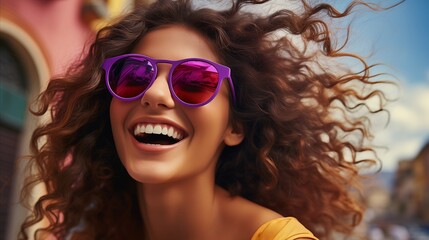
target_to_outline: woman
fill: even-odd
[[[39,173],[28,178],[24,193],[28,193],[35,183],[44,182],[48,192],[36,202],[32,214],[23,224],[20,237],[26,240],[28,228],[43,221],[48,222],[37,230],[34,236],[42,238],[49,234],[57,239],[304,239],[330,238],[335,233],[349,235],[361,220],[363,207],[351,192],[359,189],[359,165],[375,164],[375,159],[360,160],[356,155],[373,149],[361,143],[370,136],[366,117],[352,117],[353,99],[359,99],[358,105],[373,96],[385,100],[383,93],[377,90],[366,92],[357,90],[385,82],[372,81],[369,73],[370,67],[360,58],[336,49],[331,40],[331,33],[321,14],[335,18],[347,16],[355,4],[350,5],[343,14],[326,4],[311,6],[304,3],[301,14],[283,10],[264,16],[244,11],[244,7],[257,6],[267,1],[253,1],[237,0],[224,11],[194,6],[189,0],[160,0],[146,8],[138,6],[133,12],[99,32],[87,56],[62,78],[53,79],[39,100],[40,108],[33,112],[38,116],[50,110],[52,121],[35,129],[32,140],[32,161]],[[362,71],[354,72],[328,68],[317,62],[322,55],[326,61],[346,56],[362,61]],[[283,31],[301,37],[303,45],[296,45]],[[342,109],[342,118],[335,117],[333,109]]]

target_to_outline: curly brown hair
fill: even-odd
[[[144,234],[141,229],[143,221],[139,213],[135,183],[122,165],[116,152],[110,127],[109,108],[111,97],[104,83],[104,74],[101,65],[105,58],[130,52],[147,32],[164,25],[183,24],[194,29],[211,40],[222,63],[230,67],[238,101],[231,107],[232,122],[242,124],[245,134],[245,140],[238,146],[225,148],[218,162],[215,182],[233,195],[239,195],[286,216],[294,216],[320,238],[328,238],[337,232],[349,235],[362,219],[363,207],[356,197],[359,192],[360,166],[366,167],[377,163],[377,157],[361,159],[358,154],[375,151],[366,141],[371,138],[367,116],[354,114],[355,109],[367,106],[366,100],[376,97],[381,101],[378,109],[368,109],[368,115],[383,110],[387,97],[375,85],[390,83],[377,79],[369,73],[373,66],[367,64],[363,58],[343,51],[343,46],[335,46],[327,19],[347,17],[358,4],[374,8],[371,4],[352,2],[342,13],[328,4],[311,5],[303,1],[299,13],[284,9],[263,15],[248,11],[244,7],[265,3],[269,0],[235,0],[227,9],[217,10],[193,6],[189,0],[160,0],[147,7],[138,6],[131,12],[115,23],[100,30],[87,55],[69,70],[64,77],[53,79],[38,100],[38,108],[32,112],[40,117],[50,111],[51,120],[34,131],[31,142],[31,165],[36,172],[27,178],[22,198],[27,197],[36,183],[45,183],[46,194],[37,199],[31,214],[21,226],[20,239],[28,239],[27,229],[45,219],[50,224],[35,231],[35,238],[49,232],[61,240],[71,235],[73,239],[137,239]],[[318,62],[338,59],[348,57],[357,60],[362,68],[357,71],[341,71]],[[296,44],[290,36],[298,36],[301,44]]]

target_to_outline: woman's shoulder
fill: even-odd
[[[295,218],[291,217],[280,217],[282,218],[277,218],[269,221],[260,226],[254,234],[251,240],[284,240],[305,239],[313,239],[317,240],[317,238],[306,228]]]
[[[298,220],[292,217],[284,217],[278,213],[272,210],[248,200],[239,196],[231,197],[223,190],[221,190],[222,202],[222,223],[218,230],[231,233],[232,239],[272,240],[316,239],[311,232],[304,227]]]

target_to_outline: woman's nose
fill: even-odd
[[[170,66],[163,64],[158,64],[164,66],[158,66],[158,72],[156,78],[152,84],[147,90],[141,99],[141,104],[144,106],[154,108],[160,107],[169,108],[173,108],[175,105],[174,99],[172,97],[168,84],[169,68]]]

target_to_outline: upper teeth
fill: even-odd
[[[168,136],[179,140],[183,139],[183,134],[178,131],[178,130],[171,126],[164,125],[158,124],[137,124],[134,129],[134,135],[143,134],[141,133],[150,134],[160,134]]]

